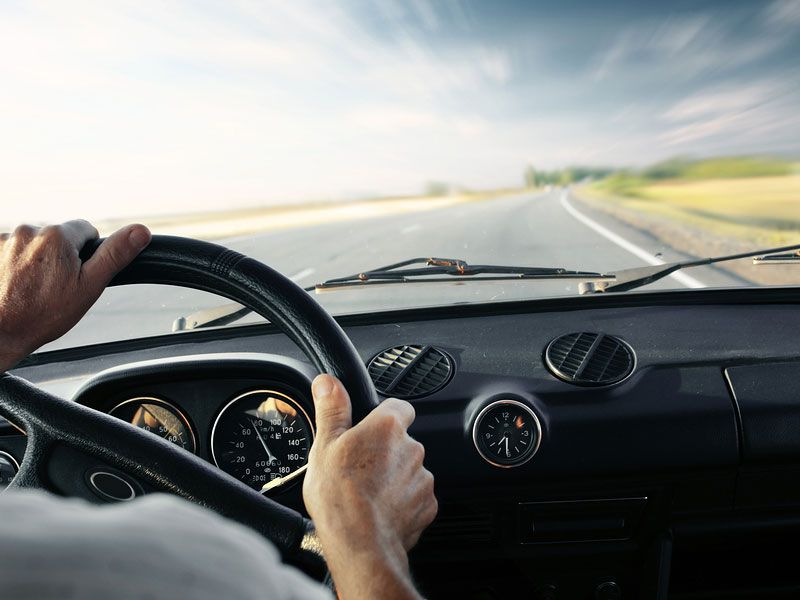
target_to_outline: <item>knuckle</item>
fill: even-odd
[[[28,224],[20,224],[15,228],[13,232],[12,237],[17,238],[21,240],[29,240],[33,238],[36,234],[36,228]]]
[[[384,413],[376,418],[375,427],[379,434],[388,436],[397,432],[400,428],[400,424],[396,416],[391,413]]]
[[[323,407],[318,407],[316,411],[317,416],[318,420],[325,422],[326,421],[333,421],[339,419],[345,412],[343,408],[336,406],[327,406]]]
[[[425,517],[425,526],[430,525],[435,519],[438,514],[438,501],[435,496],[432,496],[427,506],[427,509]]]
[[[86,227],[92,231],[97,232],[96,228],[91,222],[86,219],[76,219],[75,222],[82,225]]]
[[[49,243],[59,241],[63,241],[64,237],[64,232],[60,226],[49,225],[40,229],[37,234],[38,237],[45,242]]]
[[[411,419],[415,418],[416,414],[413,405],[406,401],[391,397],[386,400],[382,403],[387,405],[387,407],[401,414],[403,413],[407,413],[411,415]]]
[[[107,263],[109,264],[111,268],[115,270],[119,270],[125,266],[125,260],[121,252],[117,249],[113,247],[109,247],[105,255]]]
[[[411,456],[413,461],[417,466],[421,466],[424,462],[425,456],[425,448],[423,444],[416,440],[411,439]]]
[[[432,473],[425,468],[423,471],[424,484],[424,488],[428,494],[435,499],[434,493],[435,483],[435,479]]]

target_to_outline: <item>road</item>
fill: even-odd
[[[515,195],[492,200],[467,202],[441,209],[348,222],[341,222],[290,229],[219,241],[227,246],[265,262],[305,286],[330,278],[349,274],[414,257],[431,256],[462,259],[472,263],[529,266],[554,266],[600,272],[688,258],[645,233],[589,209],[568,191],[556,188],[546,193]],[[161,286],[130,286],[108,289],[96,306],[70,334],[45,348],[49,349],[170,332],[174,318],[228,301],[205,293]],[[320,294],[317,299],[335,314],[395,308],[577,294],[577,281],[561,281],[404,285],[381,286]],[[659,282],[650,288],[716,287],[742,284],[739,280],[714,267],[698,267]]]

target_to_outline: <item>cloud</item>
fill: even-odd
[[[666,130],[658,139],[669,146],[683,145],[707,138],[725,139],[733,146],[744,144],[752,145],[776,140],[796,130],[799,122],[797,107],[800,102],[800,89],[781,80],[767,79],[744,85],[728,84],[711,87],[681,100],[663,113],[662,120],[679,125]]]
[[[791,42],[793,38],[784,31],[780,34],[770,33],[756,29],[743,34],[741,30],[742,15],[734,13],[707,12],[685,16],[672,16],[655,20],[644,20],[623,28],[608,46],[596,54],[590,68],[590,80],[597,82],[613,79],[634,78],[644,81],[650,78],[667,78],[671,81],[687,80],[705,74],[742,68],[765,59]],[[767,11],[767,22],[779,18],[792,19],[794,8],[775,9],[773,3]],[[800,5],[799,0],[786,0],[796,6]],[[782,17],[774,16],[777,11]]]
[[[769,26],[780,29],[790,29],[794,28],[796,33],[796,29],[800,24],[800,0],[775,0],[768,4],[763,13],[763,20]]]

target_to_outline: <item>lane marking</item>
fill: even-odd
[[[297,282],[315,273],[315,268],[306,268],[288,277],[293,281]]]
[[[421,225],[417,224],[414,224],[401,229],[401,234],[408,234],[422,229]]]
[[[568,200],[568,190],[562,190],[560,197],[560,204],[569,214],[582,223],[615,244],[647,263],[654,266],[666,264],[665,262],[638,246],[634,244],[583,214],[573,207]],[[678,272],[668,275],[686,287],[695,289],[700,288],[704,288],[707,286],[697,279],[681,272]]]

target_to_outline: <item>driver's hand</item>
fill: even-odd
[[[56,226],[36,227],[22,224],[11,233],[0,233],[0,372],[10,369],[23,358],[41,346],[61,336],[74,326],[95,302],[113,276],[130,263],[150,241],[150,231],[142,225],[130,225],[119,230],[107,238],[90,260],[82,264],[78,254],[87,241],[97,238],[99,232],[85,220],[75,220]]]
[[[417,598],[408,574],[407,551],[414,546],[423,530],[432,522],[437,512],[432,474],[423,467],[424,447],[406,432],[416,416],[410,403],[395,399],[385,400],[357,425],[352,426],[350,399],[341,382],[329,375],[320,375],[314,381],[312,388],[315,406],[317,435],[311,450],[303,490],[306,507],[314,521],[329,567],[342,598]]]

